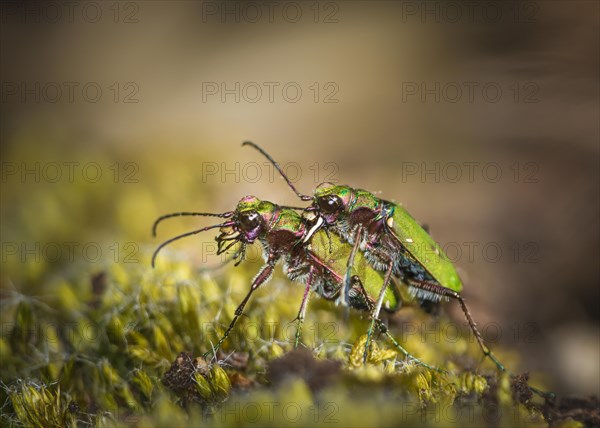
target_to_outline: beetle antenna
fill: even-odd
[[[171,243],[177,240],[181,239],[185,237],[190,236],[215,228],[231,226],[235,224],[235,222],[231,221],[220,224],[209,226],[190,232],[185,233],[174,237],[160,244],[153,254],[151,264],[154,269],[155,265],[155,261],[158,254],[161,249]]]
[[[157,219],[154,223],[152,229],[152,234],[155,238],[158,224],[164,220],[169,218],[183,216],[207,216],[223,218],[228,218],[232,216],[234,212],[227,212],[220,214],[209,213],[191,212],[180,212],[168,214],[162,216]]]
[[[278,163],[268,154],[260,147],[256,144],[250,141],[246,141],[242,143],[242,147],[248,145],[254,148],[258,151],[270,161],[274,166],[287,183],[288,185],[294,192],[302,201],[311,201],[313,197],[301,194],[295,187],[280,167]]]

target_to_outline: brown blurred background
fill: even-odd
[[[524,368],[552,373],[560,393],[600,393],[599,290],[599,3],[592,1],[491,2],[475,5],[471,2],[144,2],[6,3],[2,5],[1,55],[2,227],[2,285],[39,295],[42,280],[24,270],[22,246],[55,242],[135,242],[142,251],[155,245],[148,231],[153,218],[165,212],[184,210],[226,211],[247,193],[289,205],[299,202],[255,151],[239,146],[246,139],[261,144],[297,178],[298,188],[307,193],[326,178],[381,193],[382,197],[403,203],[420,222],[425,222],[459,267],[474,316],[484,326],[494,322],[501,327],[500,344],[522,351]],[[198,239],[178,244],[183,254],[198,252]],[[198,224],[191,221],[165,228],[164,235]],[[82,167],[95,162],[103,175],[96,183],[92,171]],[[74,162],[72,181],[66,162]]]

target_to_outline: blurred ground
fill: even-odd
[[[364,188],[405,204],[454,258],[466,283],[465,296],[489,340],[521,352],[524,368],[548,373],[557,392],[572,394],[600,394],[598,198],[599,5],[595,2],[492,2],[488,8],[460,2],[419,2],[277,3],[271,18],[267,4],[258,2],[253,10],[237,2],[168,2],[78,3],[72,14],[64,3],[52,9],[40,3],[3,3],[1,36],[2,122],[2,288],[44,297],[46,281],[66,276],[73,257],[97,270],[112,262],[119,263],[158,243],[149,237],[150,222],[161,213],[183,210],[226,211],[248,193],[282,203],[298,203],[283,181],[273,175],[260,156],[239,144],[248,138],[260,144],[289,169],[298,171],[297,186],[306,193],[326,178]],[[177,245],[193,265],[203,264],[211,235]],[[184,221],[164,227],[162,236],[195,227],[197,221]]]

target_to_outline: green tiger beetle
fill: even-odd
[[[454,266],[428,232],[401,206],[392,202],[378,198],[370,192],[345,185],[337,185],[330,183],[322,183],[316,189],[313,196],[301,194],[273,158],[254,142],[246,141],[241,146],[250,146],[257,150],[271,162],[295,194],[303,201],[311,202],[311,206],[304,209],[304,217],[313,224],[304,238],[306,243],[320,230],[330,230],[352,246],[352,250],[347,260],[343,287],[338,298],[339,303],[347,305],[351,282],[350,272],[358,253],[362,252],[367,260],[376,270],[385,272],[386,281],[393,275],[408,286],[411,294],[424,301],[438,302],[443,298],[451,298],[458,301],[469,325],[485,357],[490,358],[500,371],[508,373],[513,376],[485,344],[465,302],[460,293],[463,286]],[[381,306],[379,300],[371,317],[377,320]],[[544,396],[549,394],[531,387],[532,391]],[[387,281],[383,286],[382,291],[387,287]]]
[[[294,346],[298,346],[310,293],[314,292],[327,300],[336,300],[344,287],[344,276],[347,270],[345,261],[352,251],[352,247],[336,236],[329,236],[324,230],[310,231],[306,219],[292,209],[248,196],[240,201],[235,210],[219,214],[190,212],[173,213],[158,217],[153,226],[154,237],[159,223],[168,218],[183,216],[211,216],[228,219],[224,222],[179,235],[164,242],[155,251],[152,258],[153,267],[160,250],[171,242],[215,228],[220,228],[220,232],[216,239],[218,246],[217,254],[223,254],[235,244],[241,245],[229,260],[236,260],[236,266],[244,259],[247,246],[257,240],[261,243],[265,262],[252,282],[249,292],[236,309],[234,316],[225,332],[212,351],[219,349],[234,327],[254,291],[269,280],[278,261],[283,260],[283,270],[290,280],[306,284],[297,318],[298,324]],[[404,298],[407,303],[411,300],[402,294],[394,278],[385,277],[360,254],[355,255],[350,287],[346,296],[349,307],[373,314],[375,306],[383,307],[387,312],[397,311],[402,305]],[[418,364],[433,370],[441,370],[430,366],[413,356],[398,343],[378,316],[371,319],[370,333],[376,325],[398,350]],[[311,238],[309,243],[305,238],[310,232]],[[365,359],[370,348],[365,347]]]

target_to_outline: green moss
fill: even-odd
[[[258,293],[221,353],[210,361],[195,358],[210,350],[230,320],[252,274],[245,268],[232,269],[216,277],[194,274],[187,262],[168,261],[151,271],[146,253],[141,264],[114,265],[105,272],[106,288],[94,305],[90,304],[91,275],[87,284],[75,281],[58,285],[50,307],[35,298],[15,294],[2,319],[12,326],[2,340],[2,377],[9,400],[1,416],[5,422],[19,425],[62,426],[82,421],[95,425],[148,423],[157,424],[165,420],[230,426],[258,419],[259,423],[274,426],[287,421],[301,423],[365,425],[388,424],[399,418],[431,424],[451,420],[481,422],[485,417],[485,403],[490,401],[488,380],[497,376],[492,366],[484,363],[475,371],[460,366],[451,350],[460,349],[474,360],[480,358],[479,349],[469,344],[454,347],[407,338],[405,346],[424,358],[444,352],[433,361],[449,373],[432,371],[405,359],[382,337],[373,342],[366,367],[362,363],[367,321],[353,312],[348,322],[343,322],[343,311],[315,298],[308,312],[303,340],[316,348],[313,353],[318,359],[331,358],[341,361],[342,375],[327,382],[317,391],[312,391],[301,378],[282,385],[272,385],[267,370],[267,363],[293,350],[294,324],[290,324],[297,309],[283,299],[284,293],[300,300],[301,287],[293,287],[285,280],[276,276],[271,287]],[[510,425],[516,414],[518,422],[539,422],[543,417],[513,403],[509,378],[501,377],[497,382],[492,401],[507,412],[501,416]],[[183,351],[198,364],[168,383],[165,377]],[[235,365],[237,354],[227,355],[234,350],[249,353],[246,362]],[[239,377],[253,381],[241,394]],[[170,418],[161,412],[173,413]]]

